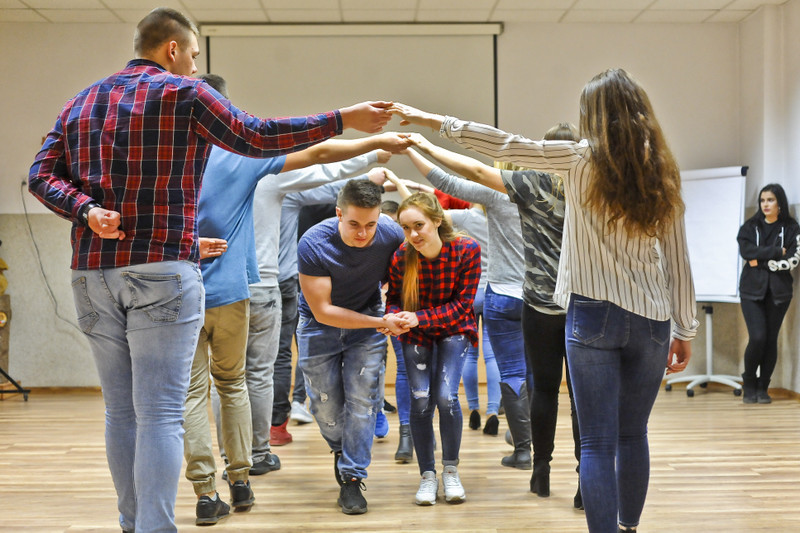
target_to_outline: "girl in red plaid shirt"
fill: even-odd
[[[432,505],[436,503],[438,487],[435,467],[433,417],[434,411],[438,406],[443,470],[442,477],[446,502],[459,503],[466,499],[457,471],[463,420],[458,395],[458,387],[467,349],[478,344],[477,327],[472,307],[480,276],[480,246],[473,239],[455,232],[435,196],[428,193],[417,193],[404,200],[398,210],[398,221],[407,239],[395,253],[392,261],[387,296],[387,312],[402,317],[411,329],[400,337],[411,393],[410,427],[422,477],[415,501],[419,505]]]

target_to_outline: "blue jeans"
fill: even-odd
[[[295,367],[294,372],[294,386],[292,386],[292,342],[294,338],[298,322],[298,276],[296,275],[279,282],[281,297],[281,325],[277,358],[275,362],[273,379],[274,387],[274,396],[272,418],[272,424],[278,426],[283,424],[291,413],[291,402],[305,403],[306,397],[304,379],[301,371]]]
[[[458,396],[458,389],[461,379],[461,374],[467,350],[471,342],[464,334],[437,339],[433,348],[403,343],[403,351],[411,393],[410,428],[421,474],[427,471],[435,471],[433,416],[438,407],[443,466],[458,465],[463,422],[463,417]]]
[[[654,321],[627,311],[609,302],[573,295],[568,306],[566,329],[567,356],[579,421],[581,441],[581,462],[580,475],[581,489],[589,531],[593,533],[616,533],[619,524],[629,527],[637,527],[644,504],[649,480],[649,449],[647,437],[647,423],[664,374],[670,341],[670,321]]]
[[[193,358],[203,320],[204,292],[200,270],[196,264],[182,261],[167,261],[116,268],[72,272],[72,286],[79,325],[87,337],[94,357],[104,397],[106,417],[106,454],[118,498],[120,524],[123,529],[151,532],[175,532],[174,509],[183,458],[183,416]]]
[[[487,387],[487,402],[486,415],[498,414],[500,398],[500,389],[499,384],[500,376],[485,321],[480,321],[483,314],[484,290],[478,289],[473,305],[476,321],[482,324],[483,332],[482,343],[484,364],[486,369]],[[467,354],[462,374],[462,378],[469,410],[480,410],[478,379],[478,369],[479,347],[470,345]]]
[[[371,460],[371,453],[377,413],[382,408],[386,347],[386,338],[374,329],[342,329],[319,323],[313,317],[301,314],[297,331],[298,351],[298,363],[304,375],[311,411],[314,415],[323,437],[333,451],[342,451],[339,461],[340,476],[345,479],[367,477],[367,468]],[[378,306],[364,313],[376,316],[383,316],[382,306]]]
[[[390,336],[394,352],[395,352],[397,369],[396,374],[395,388],[399,425],[408,425],[410,422],[410,391],[403,354],[402,344],[398,337],[394,336]]]
[[[524,341],[522,330],[522,316],[523,300],[495,293],[490,284],[486,287],[483,314],[500,375],[500,381],[509,385],[518,396],[523,386],[532,387],[528,380],[528,371],[525,358]]]

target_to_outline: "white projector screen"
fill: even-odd
[[[280,36],[212,36],[208,38],[209,72],[223,76],[227,81],[232,103],[252,114],[269,117],[303,115],[322,112],[367,100],[391,100],[405,103],[425,110],[490,124],[495,124],[494,44],[492,35],[406,35]],[[404,156],[394,156],[388,165],[402,178],[425,182]],[[434,142],[458,151],[456,145],[438,138],[438,133],[427,129],[400,127],[398,119],[393,119],[384,131],[418,131]],[[348,131],[343,138],[362,137],[364,133]]]
[[[710,169],[685,171],[681,173],[682,183],[682,195],[686,206],[685,220],[691,267],[698,302],[739,302],[738,282],[742,264],[737,241],[738,231],[743,222],[745,201],[745,175],[747,167],[736,166]]]

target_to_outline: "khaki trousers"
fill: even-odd
[[[204,326],[201,331],[193,363],[185,410],[184,454],[187,463],[186,478],[191,481],[197,495],[215,491],[216,460],[213,453],[208,409],[211,377],[220,398],[222,443],[229,462],[227,469],[229,482],[246,481],[251,467],[252,426],[250,405],[245,376],[245,363],[249,318],[249,300],[242,300],[231,304],[206,310]]]

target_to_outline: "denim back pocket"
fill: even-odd
[[[143,312],[149,317],[151,321],[157,323],[174,322],[179,318],[182,302],[182,286],[180,274],[149,274],[133,272],[123,272],[123,276],[130,292],[133,309]]]
[[[597,341],[601,339],[605,336],[611,304],[607,301],[603,301],[587,299],[579,299],[575,298],[572,303],[573,307],[573,321],[572,334],[574,338],[587,345]]]
[[[99,319],[99,314],[94,309],[88,295],[85,276],[82,276],[72,281],[72,287],[75,306],[78,318],[78,323],[80,328],[85,334],[89,334]]]
[[[671,324],[669,320],[664,321],[648,320],[651,334],[651,340],[661,346],[665,345],[671,338]]]

